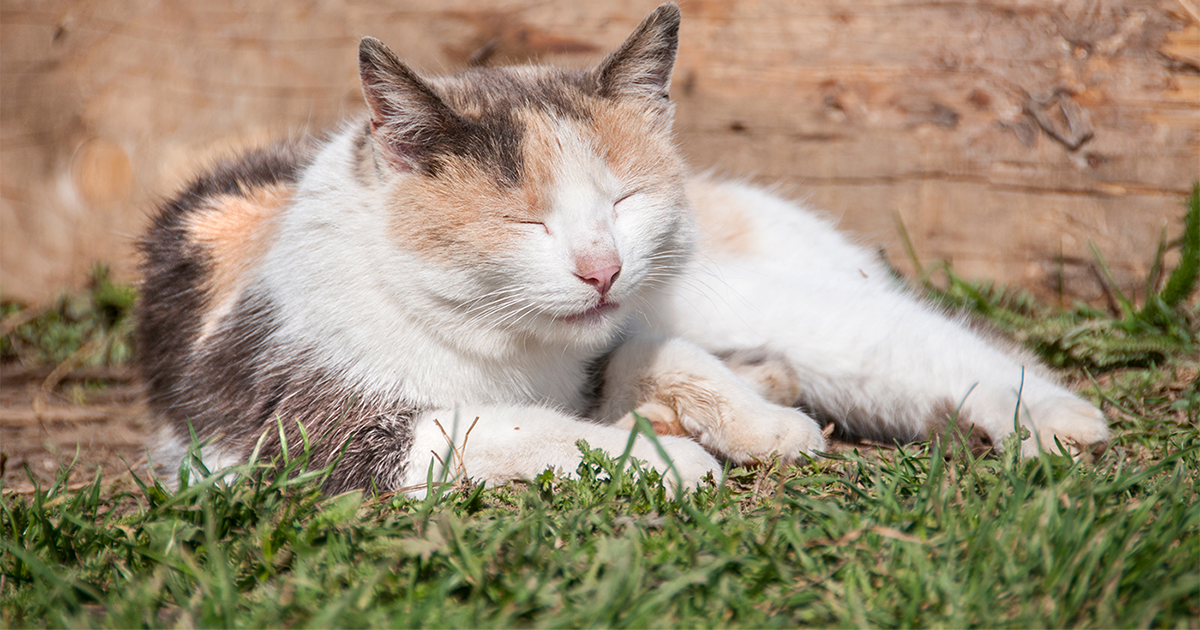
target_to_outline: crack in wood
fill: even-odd
[[[893,175],[885,175],[858,177],[845,176],[833,177],[799,176],[788,176],[786,180],[806,185],[855,186],[886,185],[925,181],[944,181],[982,185],[994,190],[1012,191],[1036,194],[1045,194],[1108,198],[1135,195],[1177,197],[1188,195],[1188,190],[1183,188],[1178,189],[1155,187],[1141,184],[1121,182],[1101,182],[1096,189],[1075,189],[997,182],[987,177],[949,173],[941,171],[919,171]]]

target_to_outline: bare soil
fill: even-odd
[[[35,482],[45,489],[65,466],[72,466],[68,485],[76,486],[93,481],[98,467],[106,480],[122,484],[131,482],[131,470],[143,476],[148,460],[146,452],[155,430],[147,421],[143,388],[136,378],[136,370],[130,367],[80,369],[64,375],[55,374],[53,366],[27,368],[18,364],[1,364],[0,369],[0,475],[5,491],[27,493],[33,490]]]

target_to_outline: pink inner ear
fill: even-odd
[[[408,173],[414,171],[418,157],[418,153],[415,147],[392,139],[387,134],[387,127],[379,124],[372,120],[372,136],[379,139],[380,144],[375,146],[380,148],[384,158],[399,172]]]

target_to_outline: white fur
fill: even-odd
[[[785,352],[803,381],[806,398],[834,411],[858,434],[899,434],[916,438],[926,434],[932,410],[944,399],[960,402],[969,418],[995,437],[1012,432],[1020,395],[1020,422],[1052,449],[1055,435],[1080,447],[1108,439],[1109,432],[1101,413],[1054,382],[1037,363],[1005,352],[896,285],[876,258],[809,211],[758,188],[738,183],[723,183],[721,190],[736,199],[752,223],[753,255],[703,251],[667,303],[652,312],[657,327],[692,340],[709,349],[769,345]],[[1037,437],[1022,444],[1026,455],[1037,451]],[[887,419],[888,427],[878,427],[878,418]]]
[[[682,411],[680,420],[699,443],[670,436],[662,440],[687,484],[719,466],[703,448],[740,463],[775,452],[791,457],[825,448],[818,426],[803,413],[768,403],[702,348],[713,350],[766,344],[785,352],[803,380],[804,393],[864,435],[924,436],[933,408],[946,398],[961,402],[971,418],[994,436],[1011,432],[1020,389],[1020,422],[1050,447],[1055,436],[1080,446],[1108,438],[1102,414],[1048,379],[1034,364],[1023,364],[895,286],[876,259],[804,209],[750,185],[722,184],[753,225],[753,254],[702,252],[673,289],[669,260],[687,256],[694,228],[679,200],[652,192],[632,195],[616,213],[612,204],[626,192],[585,140],[563,131],[561,167],[546,228],[531,226],[489,272],[434,262],[390,238],[388,194],[405,176],[368,190],[345,175],[353,169],[352,131],[333,138],[305,175],[268,254],[260,280],[279,303],[279,342],[315,349],[317,360],[371,396],[406,400],[434,410],[419,418],[406,485],[423,485],[431,461],[438,479],[444,474],[432,453],[447,457],[448,443],[434,419],[464,448],[460,460],[468,476],[493,482],[531,477],[551,466],[570,473],[578,463],[577,439],[618,455],[625,447],[629,430],[583,420],[588,365],[643,321],[651,326],[618,349],[609,370],[611,396],[596,421],[615,424],[636,404],[638,382],[665,372],[688,375],[712,388],[728,405],[722,413],[697,407]],[[621,309],[583,321],[567,322],[560,318],[585,311],[599,300],[594,289],[572,274],[577,259],[591,255],[618,257],[623,270],[609,295]],[[666,464],[643,438],[632,454],[664,471]],[[667,257],[655,246],[678,238]],[[480,419],[468,438],[465,430],[476,416]],[[1036,453],[1036,439],[1022,449]]]
[[[576,443],[582,439],[592,448],[600,448],[616,458],[626,450],[631,433],[626,429],[591,423],[551,409],[464,405],[456,408],[436,410],[422,415],[416,426],[411,463],[403,486],[418,497],[424,493],[431,467],[434,481],[450,480],[460,473],[476,480],[498,483],[513,479],[528,479],[549,468],[567,475],[573,475],[580,461],[580,452]],[[673,466],[685,486],[694,486],[709,472],[722,470],[717,460],[693,440],[665,435],[658,438],[671,460],[670,464],[662,459],[654,445],[639,435],[630,454],[662,472],[670,479],[669,466]]]
[[[611,359],[608,373],[610,379],[602,405],[597,415],[599,420],[632,428],[628,413],[644,402],[639,395],[639,381],[649,380],[678,385],[672,389],[682,395],[683,401],[673,395],[670,406],[685,430],[707,449],[739,464],[745,464],[774,453],[793,459],[799,453],[811,454],[825,448],[824,438],[816,422],[798,410],[779,406],[766,401],[719,360],[692,343],[677,337],[641,334],[623,344]]]

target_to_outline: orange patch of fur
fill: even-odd
[[[756,245],[753,228],[746,208],[741,205],[741,201],[722,188],[721,184],[706,178],[693,178],[687,183],[688,194],[699,226],[701,247],[706,251],[737,255],[755,253]]]
[[[437,177],[400,174],[391,181],[393,214],[390,230],[395,240],[430,260],[464,263],[477,262],[511,246],[526,222],[540,222],[550,210],[548,195],[553,188],[563,160],[563,148],[558,138],[564,126],[576,126],[582,137],[590,139],[597,153],[620,179],[632,188],[654,190],[666,196],[681,195],[683,165],[667,134],[656,131],[656,122],[642,105],[597,101],[587,104],[593,115],[589,121],[559,120],[550,115],[530,109],[517,112],[523,128],[521,181],[514,188],[503,188],[486,169],[465,158],[445,158]]]
[[[687,436],[692,434],[684,425],[682,416],[686,414],[695,419],[705,418],[711,419],[729,416],[729,403],[716,392],[716,388],[691,374],[675,372],[666,372],[641,380],[638,385],[637,407],[617,424],[624,428],[632,428],[634,424],[633,413],[643,416],[650,421],[657,434]]]
[[[274,234],[274,218],[291,197],[291,190],[284,185],[274,184],[246,191],[241,195],[222,195],[215,197],[189,219],[189,232],[193,239],[209,253],[211,266],[203,288],[211,298],[211,306],[203,318],[201,340],[211,333],[222,316],[231,309],[246,286]]]
[[[435,179],[416,175],[402,175],[392,182],[392,220],[389,227],[393,238],[407,248],[430,260],[467,264],[483,262],[512,244],[519,224],[510,217],[530,217],[538,203],[526,186],[508,190],[501,188],[490,174],[464,159],[450,159],[444,162],[442,171]]]
[[[629,102],[605,103],[596,109],[590,126],[600,152],[616,176],[635,189],[660,190],[669,194],[676,192],[683,184],[682,175],[685,171],[682,160],[662,125],[670,123],[666,113],[647,107],[643,102]]]

